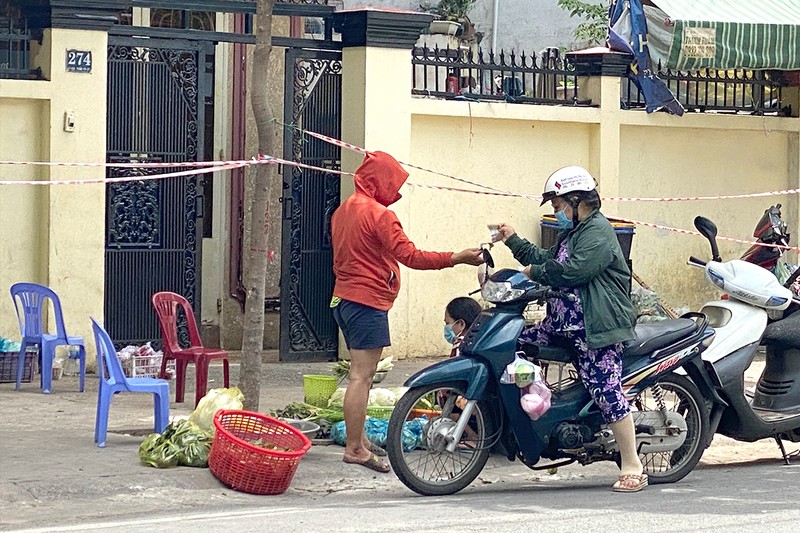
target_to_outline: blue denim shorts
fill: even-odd
[[[391,346],[388,319],[388,312],[377,309],[358,303],[342,299],[333,309],[334,317],[344,336],[348,349],[366,350]]]

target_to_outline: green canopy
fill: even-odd
[[[800,70],[800,0],[649,0],[668,16],[665,26],[673,28],[671,42],[665,53],[668,67],[681,70],[693,70],[706,67],[725,69],[745,68],[752,69]]]

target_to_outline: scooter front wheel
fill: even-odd
[[[434,384],[409,389],[398,401],[393,411],[388,427],[386,448],[391,465],[398,478],[410,489],[422,495],[449,495],[457,492],[468,486],[481,472],[487,461],[491,444],[487,439],[487,422],[480,401],[476,406],[454,452],[447,451],[448,437],[452,435],[461,412],[459,405],[464,405],[463,390],[452,384]],[[421,430],[421,435],[414,437],[413,432]]]

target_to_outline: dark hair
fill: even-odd
[[[591,209],[599,209],[602,204],[600,196],[596,189],[589,191],[581,192],[578,197],[579,201],[581,201],[586,204],[587,207]]]
[[[465,323],[467,328],[472,324],[482,310],[480,304],[472,298],[468,297],[457,297],[450,301],[446,307],[446,312],[454,321],[463,320]]]

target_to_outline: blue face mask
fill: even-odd
[[[564,212],[564,210],[560,210],[555,213],[555,215],[558,225],[561,229],[565,229],[567,230],[572,229],[574,225],[572,220],[568,218]]]
[[[457,336],[450,324],[444,324],[444,337],[446,341],[450,344],[454,344],[457,339]]]

